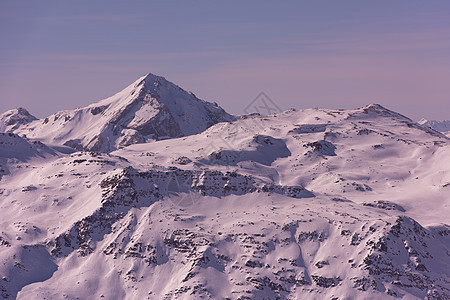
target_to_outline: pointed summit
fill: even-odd
[[[149,73],[113,96],[80,109],[59,112],[32,124],[21,126],[15,132],[25,134],[29,137],[44,141],[49,144],[62,144],[78,150],[109,152],[128,145],[161,139],[180,137],[200,133],[216,123],[235,120],[235,117],[227,113],[220,107],[215,104],[198,99],[194,94],[187,92],[178,86],[170,82],[163,77]]]
[[[156,75],[151,73],[147,73],[143,78],[142,80],[146,87],[150,90],[156,90],[160,86],[166,84],[170,84],[175,85],[164,78],[164,77]]]
[[[409,122],[413,122],[414,123],[411,119],[401,114],[388,109],[379,104],[373,103],[365,106],[359,109],[365,114],[367,114],[390,116],[402,119]]]

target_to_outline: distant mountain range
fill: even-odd
[[[148,74],[114,96],[83,108],[60,112],[39,120],[22,108],[8,111],[0,116],[0,298],[11,299],[406,299],[450,299],[450,199],[450,140],[439,132],[376,104],[350,110],[322,109],[290,110],[269,116],[232,116],[215,104],[203,101],[159,76]]]
[[[418,123],[424,126],[426,126],[442,133],[449,137],[450,137],[450,122],[449,120],[439,121],[435,120],[431,120],[421,119]]]

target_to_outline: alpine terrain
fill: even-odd
[[[236,120],[233,116],[228,114],[217,105],[198,99],[193,93],[189,93],[162,77],[151,74],[147,74],[120,92],[111,97],[83,108],[58,112],[41,120],[36,119],[24,108],[13,109],[0,116],[0,129],[4,132],[13,132],[52,145],[68,146],[77,150],[107,152],[132,144],[167,138],[180,137],[200,133],[215,123]]]
[[[435,120],[431,120],[421,119],[418,123],[422,125],[422,126],[426,126],[440,132],[444,134],[448,137],[450,136],[450,122],[449,120],[439,121]]]
[[[56,113],[44,119],[36,119],[22,107],[0,115],[0,296],[6,299],[389,299],[450,299],[450,141],[445,135],[376,104],[352,110],[318,109],[292,109],[278,114],[232,116],[216,105],[203,101],[161,77],[148,74],[114,96],[83,108]]]

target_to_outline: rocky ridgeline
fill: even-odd
[[[362,290],[373,289],[384,292],[392,296],[401,298],[403,295],[400,289],[415,289],[422,292],[426,292],[426,296],[430,299],[446,299],[450,293],[449,287],[450,279],[442,268],[445,264],[445,260],[437,262],[438,258],[444,259],[446,255],[446,243],[440,239],[445,238],[448,244],[449,228],[442,228],[435,233],[426,229],[409,217],[401,216],[392,223],[386,222],[378,233],[376,228],[370,226],[368,230],[374,232],[363,243],[370,250],[356,266],[369,273],[369,277],[354,279],[354,286]],[[435,275],[441,273],[443,277]]]
[[[219,171],[206,170],[200,171],[183,170],[175,167],[162,171],[153,170],[145,172],[140,172],[131,167],[127,167],[121,172],[104,179],[100,184],[103,190],[102,199],[102,206],[92,214],[75,223],[69,231],[59,236],[53,241],[47,242],[53,256],[65,256],[75,250],[82,256],[92,253],[95,247],[95,243],[105,235],[111,232],[111,226],[126,215],[129,210],[134,207],[147,207],[166,196],[180,195],[185,196],[190,193],[197,193],[203,196],[214,196],[218,197],[230,195],[243,195],[247,193],[273,193],[286,195],[293,198],[314,197],[312,193],[300,186],[281,186],[270,183],[264,183],[248,175],[242,175],[235,172],[229,172],[223,173]]]
[[[445,159],[446,139],[430,129],[424,129],[400,115],[373,104],[355,112],[312,111],[298,120],[292,116],[281,123],[280,116],[271,117],[275,125],[245,137],[238,136],[239,130],[229,123],[214,127],[205,134],[168,143],[163,142],[133,147],[112,153],[74,153],[57,160],[58,154],[37,173],[17,173],[42,180],[15,184],[12,180],[0,189],[0,195],[4,194],[5,218],[10,210],[19,218],[32,199],[44,200],[37,206],[30,206],[28,210],[41,209],[48,199],[54,201],[42,217],[55,212],[73,216],[69,224],[60,218],[48,223],[41,217],[37,228],[23,221],[11,229],[5,227],[0,234],[0,295],[5,298],[57,298],[61,295],[69,299],[90,297],[110,299],[131,297],[138,299],[210,298],[233,299],[379,299],[390,298],[450,299],[449,259],[450,230],[447,225],[423,227],[408,216],[417,216],[414,200],[394,202],[401,196],[392,192],[399,185],[402,200],[409,196],[403,193],[413,186],[432,188],[426,196],[446,199],[447,169],[434,168],[440,161],[428,162],[430,149]],[[157,97],[151,90],[148,98],[131,95],[126,108],[110,110],[119,139],[118,145],[143,142],[133,130],[141,130],[150,137],[153,121],[162,126],[157,117],[150,122],[128,124],[127,114],[135,108],[150,106]],[[43,159],[54,154],[41,145],[13,133],[0,135],[3,157],[15,159],[15,163],[6,165],[0,159],[0,170],[28,162],[29,158],[40,158],[30,171],[38,168]],[[206,148],[204,137],[222,140],[223,144],[207,156],[193,157]],[[293,182],[303,182],[315,195],[301,186],[282,186],[272,182],[286,173]],[[85,108],[89,116],[103,116],[115,102]],[[40,227],[44,237],[30,241],[25,234],[28,229],[30,237]],[[229,165],[253,175],[227,171]],[[439,209],[439,201],[431,202],[423,207]],[[70,118],[60,117],[49,122],[69,122]],[[428,182],[430,173],[443,180]],[[175,131],[161,136],[180,136],[181,132]],[[136,166],[152,168],[147,171],[138,171]],[[415,177],[413,185],[403,185]],[[424,224],[436,223],[428,217]],[[441,211],[436,222],[442,223]],[[58,195],[55,202],[51,194]],[[432,194],[442,188],[442,193]]]
[[[237,118],[227,113],[215,103],[211,103],[197,98],[194,94],[187,92],[160,76],[148,73],[115,95],[91,105],[73,110],[66,110],[58,112],[39,120],[22,108],[10,110],[0,115],[0,132],[12,132],[18,134],[25,134],[30,138],[42,141],[46,144],[65,146],[81,151],[110,152],[134,144],[144,143],[148,141],[192,135],[202,132],[216,123],[233,121]]]
[[[374,294],[380,293],[400,298],[407,292],[420,298],[437,299],[448,299],[450,278],[446,277],[445,261],[438,261],[448,257],[447,249],[450,235],[449,227],[426,229],[412,219],[406,216],[374,218],[369,219],[343,212],[334,212],[332,216],[305,209],[308,214],[289,223],[253,218],[237,219],[232,228],[223,226],[216,234],[202,229],[202,217],[187,216],[169,211],[164,218],[172,221],[161,233],[163,242],[157,242],[149,235],[136,233],[132,224],[138,223],[134,214],[129,212],[132,207],[147,207],[169,195],[195,193],[207,196],[243,195],[249,193],[279,193],[294,197],[305,197],[306,190],[295,187],[286,187],[264,184],[251,177],[232,172],[222,173],[218,171],[188,171],[172,167],[166,170],[141,172],[129,167],[119,173],[105,178],[101,184],[103,191],[102,207],[89,216],[78,222],[67,232],[48,244],[53,256],[60,257],[77,250],[79,256],[86,256],[96,251],[114,259],[144,263],[149,270],[169,261],[182,263],[181,280],[176,290],[172,290],[165,295],[168,299],[181,296],[204,297],[212,296],[201,276],[205,269],[214,268],[228,276],[228,282],[235,287],[233,293],[237,299],[254,299],[260,297],[285,298],[314,293],[325,295],[339,294],[343,286],[352,286],[357,292]],[[123,280],[138,285],[141,280],[134,269],[119,271]],[[286,249],[290,247],[299,247],[299,255],[278,254],[274,249]],[[334,257],[320,258],[321,249],[330,247],[336,248]],[[160,221],[146,214],[140,222],[148,224],[149,230]],[[223,249],[238,248],[239,255],[230,255]],[[251,230],[255,220],[259,221],[257,233]],[[193,228],[185,225],[193,221],[201,226]],[[95,244],[101,241],[107,241],[99,250]],[[118,227],[114,225],[117,221],[122,225]],[[276,259],[268,259],[276,255]]]
[[[433,251],[446,251],[443,243],[436,247],[436,241],[450,233],[449,229],[442,229],[438,236],[407,217],[398,217],[392,224],[389,220],[359,223],[362,227],[354,232],[342,229],[351,217],[346,215],[343,222],[333,222],[327,230],[304,230],[308,223],[317,221],[301,220],[279,226],[270,234],[264,233],[237,233],[225,232],[221,233],[222,238],[218,240],[206,234],[185,229],[176,230],[168,234],[164,242],[172,252],[172,260],[176,261],[180,256],[190,267],[179,289],[167,295],[168,298],[183,295],[196,295],[209,296],[208,290],[196,280],[196,275],[208,267],[219,269],[230,276],[228,281],[236,286],[235,292],[237,299],[256,299],[260,297],[268,297],[272,299],[284,299],[305,293],[316,292],[324,294],[340,294],[338,290],[346,284],[359,291],[380,292],[398,298],[404,297],[406,290],[420,298],[437,299],[448,299],[449,292],[448,288],[449,278],[444,276],[446,270],[439,270],[439,264],[445,265],[445,261],[433,260]],[[331,244],[340,245],[350,256],[340,256],[336,249],[336,256],[323,260],[313,261],[313,266],[307,262],[313,248],[327,247]],[[297,257],[293,256],[279,257],[276,262],[268,263],[266,257],[270,256],[275,247],[288,248],[293,244],[299,245],[301,255]],[[222,253],[221,249],[225,244],[237,246],[243,251],[239,257],[230,257]],[[156,266],[158,255],[154,252],[150,261]],[[237,279],[236,273],[247,274],[245,278]],[[336,271],[336,264],[342,265]]]

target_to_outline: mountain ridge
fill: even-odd
[[[121,91],[110,97],[82,108],[61,111],[43,119],[30,118],[27,122],[16,122],[14,127],[3,126],[3,131],[18,133],[43,142],[50,145],[67,146],[79,150],[107,152],[135,143],[140,143],[170,137],[177,137],[199,133],[218,122],[231,121],[236,118],[227,113],[217,105],[199,99],[191,93],[186,92],[179,87],[162,77],[148,73]]]
[[[439,132],[440,132],[448,137],[450,137],[450,120],[444,120],[440,121],[436,120],[430,120],[424,119],[422,118],[418,123],[423,126],[434,129],[435,130]]]
[[[30,114],[26,109],[22,107],[18,107],[5,112],[0,115],[0,132],[11,132],[17,129],[21,126],[29,123],[38,119]]]
[[[450,297],[450,263],[448,259],[450,248],[449,206],[448,193],[450,186],[450,140],[440,133],[419,124],[404,116],[375,103],[356,109],[293,109],[270,116],[248,115],[231,122],[217,123],[197,134],[133,144],[106,152],[84,151],[69,153],[47,153],[45,145],[32,146],[35,141],[14,133],[0,134],[0,169],[8,170],[0,179],[0,295],[5,299],[80,298],[133,299],[292,299],[315,298],[338,299],[445,299]],[[86,108],[87,115],[119,114],[118,121],[135,114],[101,107],[115,104],[116,95],[109,100]],[[138,80],[124,94],[132,105],[139,87],[146,84]],[[149,103],[156,100],[157,85],[143,88]],[[22,159],[18,159],[19,153],[27,153]]]

